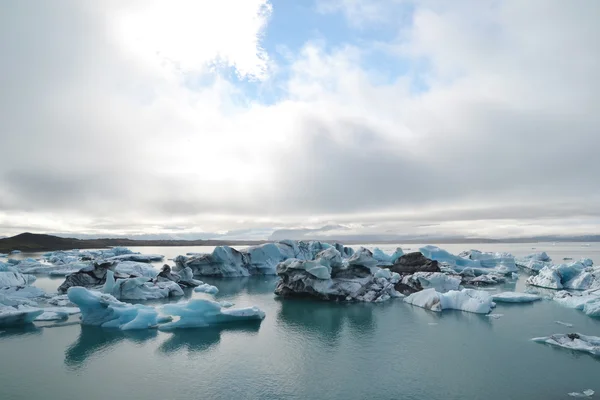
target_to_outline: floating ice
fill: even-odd
[[[133,253],[129,254],[123,254],[114,256],[106,259],[112,261],[126,261],[143,262],[148,263],[157,261],[161,261],[164,259],[164,255],[154,254],[140,254]]]
[[[2,270],[0,265],[0,287],[26,286],[34,282],[36,278],[32,275],[24,274],[18,272],[12,267],[4,267],[7,269]]]
[[[531,276],[527,279],[526,283],[530,285],[535,286],[553,289],[562,289],[561,277],[557,270],[547,266],[545,266],[539,271],[538,275]]]
[[[240,321],[261,320],[265,318],[265,313],[257,307],[252,307],[237,309],[224,309],[219,303],[203,299],[193,299],[186,302],[173,304],[164,305],[161,310],[165,314],[176,316],[180,316],[179,320],[158,326],[160,330],[172,330],[182,328],[196,328]]]
[[[372,253],[373,253],[373,258],[380,262],[381,263],[385,263],[394,264],[404,253],[402,249],[398,247],[392,255],[389,255],[384,252],[380,249],[375,247]]]
[[[115,272],[128,275],[132,275],[140,277],[145,277],[154,278],[158,273],[157,269],[150,264],[144,262],[132,261],[120,261],[115,268]]]
[[[35,321],[47,321],[62,320],[66,319],[71,315],[80,313],[80,309],[77,307],[50,307],[46,308],[39,308],[44,312],[36,318]]]
[[[194,289],[195,292],[201,292],[211,294],[217,294],[219,290],[218,289],[217,287],[204,283]]]
[[[487,314],[486,316],[492,319],[498,319],[504,316],[504,314],[497,313],[493,313],[491,314]]]
[[[37,317],[43,313],[43,311],[39,309],[30,307],[15,307],[0,305],[0,327],[12,326],[17,325],[22,325],[32,323]]]
[[[553,321],[556,323],[560,325],[562,325],[568,327],[573,327],[573,324],[560,321]]]
[[[157,326],[159,322],[167,320],[164,318],[160,318],[155,308],[143,305],[134,305],[121,302],[111,295],[92,291],[82,287],[72,287],[68,289],[68,297],[70,301],[78,306],[82,314],[81,324],[100,326],[106,328],[117,328],[123,330],[142,329],[146,329]]]
[[[165,298],[183,296],[184,292],[176,282],[168,281],[152,283],[148,278],[144,277],[120,279],[115,279],[114,273],[109,269],[106,274],[106,281],[102,292],[112,295],[119,300],[148,300]]]
[[[476,275],[486,274],[491,270],[501,274],[508,274],[517,271],[514,258],[510,253],[484,253],[477,250],[472,250],[461,253],[460,256],[453,255],[447,251],[435,246],[428,245],[420,248],[421,253],[428,258],[446,264],[456,271],[461,272],[466,268],[481,269],[485,270],[480,272]]]
[[[453,309],[476,313],[486,314],[490,312],[494,304],[490,295],[486,292],[472,289],[463,289],[459,291],[454,290],[447,293],[440,293],[433,289],[426,289],[422,291],[414,293],[405,298],[404,301],[410,304],[438,312],[440,312],[445,309]]]
[[[577,333],[572,333],[570,334],[555,334],[548,337],[540,337],[531,339],[531,340],[539,343],[543,343],[575,351],[587,352],[588,353],[596,356],[600,356],[600,337],[592,336],[587,336]]]
[[[594,395],[595,391],[591,389],[587,389],[580,393],[581,392],[574,392],[568,393],[569,396],[574,397],[590,397]]]
[[[451,290],[458,290],[461,283],[461,278],[458,276],[454,276],[439,272],[417,272],[413,274],[405,276],[402,280],[402,283],[418,290],[432,288],[439,292],[447,292]]]
[[[494,294],[492,296],[493,301],[498,302],[521,303],[531,302],[541,300],[541,296],[536,295],[527,293],[511,292],[504,292],[500,293]]]

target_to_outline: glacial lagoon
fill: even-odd
[[[600,320],[548,300],[524,304],[498,303],[493,312],[498,318],[452,310],[436,313],[394,299],[381,303],[335,303],[302,299],[278,299],[273,293],[278,277],[260,276],[243,278],[205,278],[201,280],[219,288],[215,300],[232,302],[237,307],[257,306],[267,314],[262,322],[166,332],[151,330],[125,332],[79,325],[77,315],[64,322],[36,323],[36,327],[0,328],[0,399],[362,399],[569,399],[568,393],[592,389],[600,393],[600,359],[586,354],[534,343],[531,338],[559,333],[577,332],[600,337]],[[577,259],[587,257],[600,264],[600,244],[564,243],[524,244],[454,244],[440,246],[454,254],[473,248],[485,251],[507,251],[518,257],[537,251],[546,251],[557,263],[566,257]],[[190,252],[208,252],[213,248],[131,248],[142,253],[158,253],[170,258]],[[485,289],[493,292],[526,290],[527,273],[521,270],[516,281]],[[50,292],[56,290],[64,278],[39,277],[34,285]],[[419,249],[420,245],[378,245],[389,254],[398,246],[407,251]],[[187,290],[185,298],[213,298],[209,295]],[[17,257],[36,257],[40,254],[21,254]],[[573,324],[569,328],[555,321]]]

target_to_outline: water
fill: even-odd
[[[546,300],[526,305],[499,305],[493,312],[505,315],[497,319],[452,310],[439,314],[414,307],[397,300],[381,304],[338,304],[301,300],[278,300],[273,297],[276,277],[253,277],[240,279],[204,279],[220,288],[217,299],[233,301],[238,306],[257,305],[268,314],[262,324],[239,325],[222,329],[198,329],[168,333],[149,331],[122,333],[77,325],[9,330],[0,334],[0,399],[231,399],[568,399],[567,393],[590,388],[600,392],[600,359],[530,342],[531,337],[574,331],[600,337],[600,321]],[[544,250],[557,261],[565,257],[589,257],[600,262],[600,244],[584,247],[580,244],[534,244],[474,245],[444,245],[454,253],[474,247],[484,251],[508,251],[518,255]],[[137,248],[142,252],[164,254],[168,257],[205,249],[177,248]],[[53,291],[63,280],[40,279],[37,285]],[[556,320],[574,324],[573,329],[556,324]],[[515,288],[521,290],[525,277],[523,273]],[[379,246],[389,251],[396,246]],[[418,249],[416,244],[401,247]],[[204,295],[187,293],[197,298]]]

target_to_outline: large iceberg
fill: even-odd
[[[491,296],[487,292],[471,289],[463,289],[459,291],[455,290],[445,293],[440,293],[432,288],[411,294],[403,299],[407,303],[433,311],[440,312],[446,309],[460,310],[475,313],[488,314],[494,306]]]
[[[145,329],[156,327],[159,322],[165,322],[169,320],[168,318],[161,318],[154,307],[136,304],[136,305],[121,302],[114,297],[108,294],[91,291],[82,287],[70,287],[67,293],[70,301],[78,306],[81,312],[81,323],[84,325],[91,325],[100,326],[106,328],[117,328],[123,330]]]
[[[281,277],[275,290],[276,294],[283,297],[312,297],[324,300],[351,301],[373,301],[378,302],[401,296],[395,289],[394,285],[401,279],[399,274],[383,270],[376,266],[377,262],[372,256],[371,252],[365,249],[359,250],[342,263],[341,255],[335,248],[328,248],[317,255],[315,260],[288,259],[277,266],[277,275]]]
[[[160,310],[165,314],[180,317],[177,321],[159,325],[159,329],[166,331],[183,328],[197,328],[236,322],[249,321],[254,320],[259,321],[265,319],[265,313],[257,307],[250,307],[238,309],[228,308],[223,308],[222,305],[216,302],[204,299],[193,299],[186,302],[164,305]]]
[[[569,334],[556,334],[546,337],[541,337],[530,339],[533,341],[550,345],[564,348],[575,351],[586,352],[595,356],[600,356],[600,337],[583,335],[578,333],[571,333]]]
[[[592,260],[584,259],[584,260],[573,262],[569,264],[547,265],[542,268],[537,275],[530,276],[527,280],[527,284],[534,286],[556,289],[591,290],[596,289],[600,289],[600,267],[596,267],[590,266]]]
[[[340,244],[332,245],[317,241],[308,242],[286,240],[274,243],[268,243],[239,250],[226,246],[217,246],[212,253],[204,254],[191,254],[187,256],[179,256],[175,259],[177,272],[187,266],[191,269],[195,277],[208,276],[231,277],[237,277],[255,275],[275,275],[277,265],[281,262],[291,258],[308,261],[314,260],[318,254],[327,249],[336,249],[342,258],[348,258],[355,254],[353,250]]]
[[[257,307],[251,307],[238,309],[226,308],[218,303],[203,299],[194,299],[184,302],[165,305],[161,307],[155,307],[137,304],[135,305],[122,302],[108,294],[91,291],[82,287],[73,287],[68,290],[68,296],[71,301],[78,306],[82,314],[82,324],[100,326],[104,328],[114,328],[125,330],[157,328],[164,330],[172,330],[182,328],[197,328],[238,321],[261,320],[265,318],[265,313]],[[174,322],[172,315],[180,318]]]

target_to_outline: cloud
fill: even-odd
[[[302,49],[278,66],[262,43],[265,25],[278,14],[266,0],[213,3],[185,2],[107,2],[92,4],[64,0],[53,4],[20,2],[0,5],[0,52],[7,56],[1,67],[0,148],[5,150],[0,160],[0,233],[17,233],[21,230],[114,234],[178,233],[266,237],[274,230],[311,232],[328,225],[349,227],[339,234],[417,234],[524,235],[546,231],[597,232],[600,189],[597,183],[600,117],[594,108],[600,101],[600,53],[594,43],[600,29],[593,17],[600,11],[592,0],[576,8],[562,2],[457,2],[450,8],[443,2],[319,2],[318,11],[343,14],[361,32],[376,28],[384,15],[410,16],[406,23],[386,22],[386,29],[395,29],[392,41],[370,41],[332,46],[307,40]],[[384,52],[386,64],[404,66],[384,80],[378,58]],[[262,103],[253,91],[267,87],[278,92],[275,100]]]

